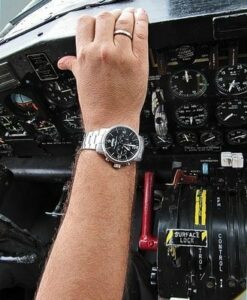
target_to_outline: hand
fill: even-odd
[[[84,15],[80,17],[77,28],[76,39],[76,56],[65,56],[58,61],[58,67],[62,70],[68,70],[72,71],[76,79],[80,105],[85,129],[86,132],[104,127],[108,127],[119,124],[128,125],[138,130],[139,126],[140,113],[145,99],[147,87],[148,73],[148,17],[144,10],[140,9],[136,10],[132,8],[122,10],[115,10],[111,12],[103,12],[95,17]],[[114,36],[114,31],[120,29],[125,30],[132,34],[133,38],[132,41],[128,36],[118,34]]]

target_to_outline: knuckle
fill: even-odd
[[[148,39],[147,38],[147,34],[144,32],[137,32],[136,35],[137,39],[144,40]]]
[[[85,48],[81,48],[78,52],[77,54],[77,58],[80,59],[78,60],[82,62],[85,61],[86,56],[87,52],[86,54],[86,49]]]
[[[103,45],[99,46],[98,54],[98,58],[102,61],[109,61],[112,57],[112,53],[111,48],[107,45]]]
[[[78,26],[80,26],[90,24],[93,22],[94,18],[91,16],[87,15],[83,15],[79,17],[78,22]]]
[[[129,27],[129,21],[126,19],[119,19],[117,22],[117,26],[115,26],[119,29],[123,29],[124,26],[124,30],[125,29]]]
[[[105,20],[106,19],[113,18],[113,15],[109,12],[105,11],[100,13],[99,13],[96,18],[99,19]]]

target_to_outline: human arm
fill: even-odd
[[[106,300],[111,299],[117,300],[122,298],[127,266],[131,214],[135,180],[135,164],[116,170],[94,151],[85,150],[78,154],[75,175],[69,203],[65,217],[59,231],[43,275],[36,299],[39,300],[102,299]],[[84,15],[79,21],[76,38],[77,50],[77,57],[66,57],[59,61],[60,69],[70,69],[76,77],[79,99],[86,132],[104,127],[121,124],[130,126],[138,131],[140,114],[146,93],[148,69],[147,22],[146,13],[140,10],[135,14],[131,8],[122,12],[102,13],[95,18]],[[124,29],[133,33],[133,41],[125,36],[113,35],[114,29]]]

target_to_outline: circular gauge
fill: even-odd
[[[82,131],[82,123],[81,118],[79,112],[71,111],[66,111],[62,113],[62,119],[63,125],[67,130],[72,131]]]
[[[10,95],[11,103],[14,110],[17,114],[20,114],[28,117],[32,117],[36,115],[38,111],[38,107],[37,106],[30,97],[27,96],[20,93],[14,93]]]
[[[40,121],[37,121],[33,124],[34,126],[41,136],[45,137],[50,140],[54,140],[58,139],[59,135],[59,134],[55,126],[55,125],[48,121],[44,120]]]
[[[182,146],[191,146],[196,144],[198,140],[197,137],[198,136],[194,133],[189,131],[181,131],[176,134],[176,139],[178,144]]]
[[[173,144],[173,142],[172,138],[169,134],[165,136],[163,136],[155,135],[154,138],[154,142],[157,148],[166,150],[167,149]]]
[[[1,126],[4,130],[5,132],[5,136],[23,135],[26,135],[26,132],[22,125],[17,121],[16,120],[14,116],[4,115],[6,116],[0,116],[0,122]]]
[[[221,144],[222,144],[222,136],[221,132],[220,132],[216,130],[209,130],[202,133],[200,139],[201,143],[206,146],[217,146]]]
[[[216,112],[216,116],[219,122],[224,125],[229,126],[239,126],[247,123],[247,100],[234,99],[234,100],[227,101],[220,103],[217,107]]]
[[[245,129],[236,129],[228,132],[226,138],[227,136],[227,142],[231,145],[239,145],[246,144],[247,142],[247,130]]]
[[[243,94],[247,92],[247,66],[246,66],[242,64],[236,64],[238,65],[223,67],[225,68],[220,69],[216,75],[216,84],[217,88],[220,92],[224,94],[235,95],[239,95]]]
[[[201,96],[205,93],[208,84],[206,79],[204,75],[201,73],[195,70],[182,70],[172,75],[170,81],[170,87],[173,94],[175,96],[179,98],[196,98]]]
[[[190,104],[183,105],[177,108],[175,112],[176,119],[178,124],[184,127],[189,127],[193,128],[194,127],[198,127],[204,125],[207,119],[208,115],[207,109],[202,105],[198,104],[188,103]]]
[[[51,81],[47,83],[46,90],[46,94],[49,100],[50,100],[55,104],[62,107],[70,107],[76,104],[77,95],[76,84],[75,78],[71,77],[72,78],[61,79],[58,81]]]

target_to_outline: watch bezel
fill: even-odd
[[[113,126],[108,129],[104,134],[102,140],[102,149],[105,156],[108,160],[114,163],[123,165],[126,164],[127,164],[133,161],[137,161],[141,160],[142,148],[144,147],[142,146],[143,142],[140,135],[134,130],[130,127],[125,125],[116,125],[118,126]],[[132,158],[125,160],[118,160],[109,155],[107,149],[106,151],[105,143],[106,137],[110,132],[119,127],[123,128],[122,127],[126,128],[130,130],[135,134],[138,139],[139,145],[138,144],[138,149],[134,156]]]

